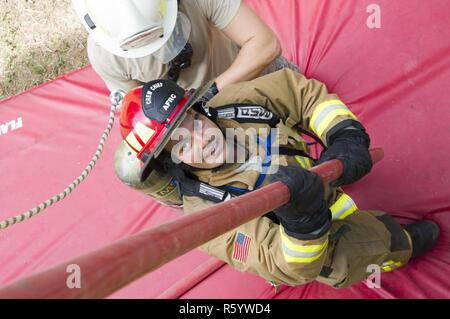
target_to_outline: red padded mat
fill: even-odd
[[[365,23],[369,15],[366,8],[374,1],[358,0],[309,1],[305,0],[250,0],[249,2],[280,36],[285,56],[296,62],[307,77],[314,77],[326,83],[331,91],[337,92],[366,126],[372,138],[372,145],[384,147],[386,157],[369,176],[347,189],[361,208],[381,209],[388,212],[404,224],[426,217],[436,221],[442,228],[441,239],[433,251],[400,270],[382,276],[382,289],[370,289],[363,283],[344,290],[338,290],[316,283],[300,287],[284,287],[277,293],[263,280],[253,275],[240,273],[227,266],[220,269],[187,293],[185,298],[450,298],[450,169],[450,102],[447,94],[450,82],[450,2],[446,0],[431,0],[425,6],[421,0],[376,1],[381,10],[381,29],[369,29]],[[0,220],[28,209],[65,188],[90,160],[107,121],[109,106],[105,86],[90,68],[85,68],[0,103],[0,172]],[[0,285],[42,270],[68,259],[100,247],[118,239],[177,217],[179,212],[161,206],[144,196],[127,188],[116,179],[113,169],[113,153],[120,139],[117,125],[101,159],[88,180],[71,196],[30,221],[0,232]],[[198,251],[193,251],[116,293],[113,297],[150,298],[157,296],[209,257]]]

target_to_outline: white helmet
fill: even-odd
[[[190,21],[184,14],[178,11],[178,0],[72,0],[76,12],[93,39],[106,50],[118,56],[129,58],[138,58],[153,54],[163,63],[167,63],[177,56],[187,43],[191,29]]]

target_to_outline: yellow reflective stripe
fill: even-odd
[[[389,272],[394,270],[392,267],[388,266],[383,266],[382,269],[384,272]]]
[[[295,263],[310,263],[315,261],[321,257],[326,250],[328,243],[328,238],[324,243],[320,245],[301,245],[293,243],[284,232],[281,226],[280,230],[282,245],[282,249],[284,258],[286,262]]]
[[[137,122],[137,123],[135,126],[135,130],[140,139],[146,144],[151,138],[154,134],[156,132],[152,129],[146,126],[142,123],[141,122]]]
[[[397,262],[390,260],[391,261],[387,261],[381,265],[386,266],[393,266],[397,267],[397,268],[402,266],[403,264],[401,262]]]
[[[126,140],[132,148],[133,148],[138,152],[140,152],[142,150],[143,146],[136,138],[133,132],[130,132],[128,136],[127,135]]]
[[[356,120],[357,120],[356,116],[352,113],[342,101],[338,100],[333,100],[322,103],[318,106],[314,112],[310,122],[310,127],[320,138],[324,132],[336,117],[346,115],[351,117]]]
[[[300,164],[302,168],[306,168],[306,162],[305,164],[302,157],[297,155],[296,157],[295,155],[295,158],[299,164]]]
[[[388,261],[384,263],[383,263],[381,268],[382,268],[383,271],[388,272],[392,271],[395,269],[391,266],[394,265],[394,261]]]
[[[358,210],[358,209],[351,197],[344,193],[340,197],[330,208],[330,209],[332,213],[332,220],[342,220],[346,218],[353,213]]]
[[[312,167],[310,159],[306,157],[303,157],[298,155],[294,157],[300,165],[305,169],[308,169]]]
[[[312,168],[312,162],[310,158],[305,158],[306,162],[307,161],[309,169],[310,168]]]
[[[381,267],[383,271],[388,272],[392,271],[403,266],[404,265],[400,262],[396,262],[391,260],[382,264],[382,267]]]

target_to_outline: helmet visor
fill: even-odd
[[[178,12],[177,21],[174,30],[166,43],[158,50],[152,55],[159,60],[162,64],[167,64],[175,58],[180,53],[187,43],[189,39],[191,32],[191,23],[188,17],[182,12]]]

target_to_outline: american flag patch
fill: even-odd
[[[236,236],[235,242],[234,246],[232,259],[238,261],[242,263],[246,263],[247,262],[248,254],[251,242],[251,237],[248,236],[242,233],[238,232]]]

